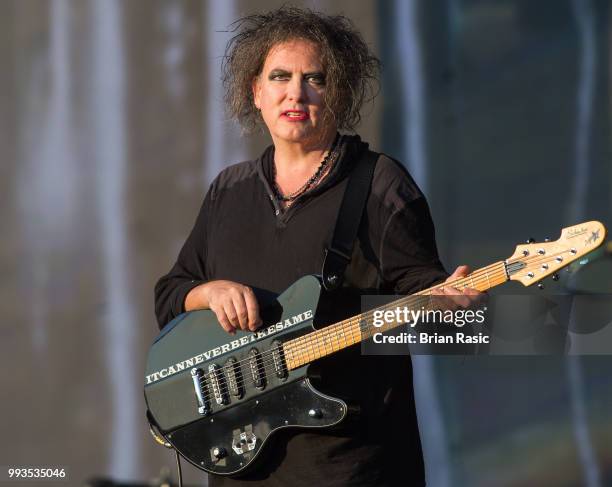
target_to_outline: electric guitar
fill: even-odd
[[[311,429],[331,427],[340,423],[347,415],[347,402],[316,390],[309,377],[309,364],[401,324],[393,322],[380,327],[371,326],[374,312],[423,302],[440,292],[440,284],[380,307],[316,330],[313,326],[322,288],[319,277],[306,275],[275,299],[274,312],[256,332],[237,331],[232,337],[219,326],[214,313],[207,309],[182,314],[167,325],[155,340],[149,352],[145,375],[144,393],[149,412],[149,419],[163,439],[193,465],[212,474],[238,475],[253,467],[271,437],[278,429],[293,427]],[[606,230],[600,222],[591,221],[563,229],[560,238],[555,241],[518,245],[512,256],[477,270],[463,278],[444,284],[460,288],[468,287],[484,291],[511,280],[516,280],[527,286],[537,283],[564,267],[600,246],[605,238]]]

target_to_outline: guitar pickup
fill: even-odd
[[[229,404],[228,389],[227,385],[220,366],[216,364],[209,364],[209,372],[208,374],[212,388],[215,401],[218,405],[222,405]]]
[[[193,382],[198,405],[198,413],[201,415],[206,415],[210,413],[210,408],[209,404],[206,384],[204,375],[204,371],[200,368],[194,368],[190,370]]]
[[[272,356],[274,365],[274,369],[276,374],[279,379],[283,379],[287,378],[288,374],[282,343],[279,341],[273,341]]]
[[[266,385],[266,381],[264,364],[260,352],[254,348],[249,351],[249,366],[253,382],[257,389],[264,389]]]
[[[230,395],[239,399],[243,396],[244,392],[244,387],[242,374],[240,366],[237,360],[232,356],[227,362],[224,368],[226,374],[229,392]]]

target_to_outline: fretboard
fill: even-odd
[[[458,289],[469,288],[484,291],[508,281],[505,262],[500,261],[475,271],[462,278],[449,282],[442,283],[355,316],[286,342],[283,347],[287,365],[290,370],[297,368],[370,338],[376,333],[388,331],[403,324],[403,322],[387,321],[380,327],[373,326],[374,312],[392,311],[400,306],[412,309],[433,309],[431,298],[437,294],[443,294],[442,287],[451,286]]]

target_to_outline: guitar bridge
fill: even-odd
[[[210,410],[208,398],[207,388],[204,375],[204,371],[200,368],[194,368],[190,370],[193,382],[198,405],[198,413],[201,415],[206,415],[210,413]]]

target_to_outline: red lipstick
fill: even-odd
[[[302,110],[286,110],[281,113],[281,118],[288,121],[303,121],[309,119],[309,114]]]

